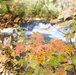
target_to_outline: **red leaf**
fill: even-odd
[[[38,31],[37,33],[35,33],[31,36],[30,37],[29,43],[31,43],[31,46],[32,48],[37,46],[40,45],[44,44],[45,42],[44,37],[42,35],[42,33],[41,35]]]
[[[38,42],[36,43],[40,42],[38,43],[45,42],[44,39],[43,35],[38,32],[34,33],[31,37],[30,35],[30,43],[33,43]]]
[[[31,52],[34,54],[36,54],[42,50],[45,52],[47,53],[45,54],[49,54],[52,49],[50,44],[41,44],[37,45],[37,46],[32,48]]]
[[[15,56],[19,55],[25,48],[25,43],[23,42],[21,42],[17,44],[15,48]]]

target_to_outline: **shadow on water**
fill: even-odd
[[[44,38],[44,39],[46,42],[50,42],[50,41],[52,38],[47,37],[51,35],[49,34],[43,34]]]

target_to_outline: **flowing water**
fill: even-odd
[[[66,32],[66,29],[70,27],[68,26],[64,27],[66,28],[58,29],[59,28],[59,24],[52,25],[50,22],[46,21],[40,21],[32,20],[34,21],[31,20],[26,23],[21,23],[20,25],[23,29],[25,33],[25,36],[29,36],[33,34],[33,32],[40,32],[44,37],[46,41],[48,41],[52,38],[56,38],[60,39],[65,42],[67,42],[65,36],[64,32]],[[10,34],[14,32],[12,31],[16,28],[10,28],[2,30],[2,33],[9,33]],[[76,35],[72,40],[73,43],[75,40]]]
[[[59,24],[52,25],[50,22],[46,21],[29,21],[25,24],[21,24],[20,27],[21,25],[24,29],[25,27],[25,35],[28,36],[32,35],[34,31],[35,32],[40,32],[44,37],[46,41],[48,41],[53,38],[57,38],[63,40],[61,41],[67,42],[65,36],[65,34],[64,34],[69,27],[70,29],[70,26],[66,26],[65,28],[59,29],[60,28]],[[73,43],[75,40],[75,36],[72,40]]]

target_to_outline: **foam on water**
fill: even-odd
[[[14,29],[17,29],[15,28],[4,28],[2,31],[0,28],[0,32],[7,34],[12,34]]]

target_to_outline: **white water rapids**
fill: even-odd
[[[67,42],[65,36],[64,32],[66,32],[66,29],[70,27],[66,26],[65,28],[59,29],[58,30],[59,26],[58,24],[53,25],[52,26],[50,22],[46,22],[36,21],[28,21],[25,25],[25,23],[20,25],[24,30],[25,28],[24,32],[25,30],[25,35],[28,36],[33,34],[33,32],[39,32],[47,39],[56,38],[60,39],[65,42]],[[12,31],[16,28],[6,28],[2,30],[0,30],[2,33],[6,33],[10,34],[14,32]],[[76,37],[76,35],[73,39],[72,37],[72,42],[74,42]]]

